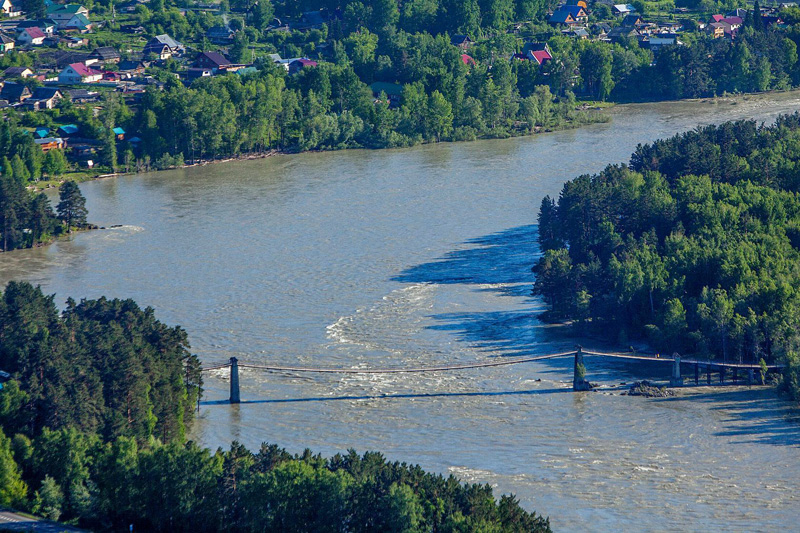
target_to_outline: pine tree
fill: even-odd
[[[81,193],[77,184],[72,181],[67,181],[62,186],[60,192],[60,201],[57,207],[58,216],[67,226],[67,232],[70,233],[72,227],[81,227],[85,225],[88,212],[85,206],[85,199]]]
[[[760,5],[758,0],[755,0],[753,10],[753,27],[756,32],[764,31],[764,25],[761,13]]]

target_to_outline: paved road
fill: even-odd
[[[38,520],[7,511],[0,511],[0,531],[28,531],[48,533],[73,532],[79,532],[83,530],[43,520]]]

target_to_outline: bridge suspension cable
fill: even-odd
[[[352,374],[373,374],[406,373],[438,372],[477,368],[505,366],[574,355],[574,351],[522,358],[487,361],[472,363],[419,367],[377,368],[373,369],[363,368],[330,368],[287,366],[259,365],[239,363],[237,367],[277,372],[300,372],[323,373]],[[204,371],[218,369],[230,365],[229,364],[201,369]]]

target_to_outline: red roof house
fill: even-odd
[[[46,34],[38,27],[32,27],[28,28],[25,28],[19,35],[17,39],[21,44],[26,45],[38,45],[43,44],[44,39],[46,38]]]
[[[536,62],[540,65],[542,65],[547,61],[552,60],[552,55],[546,50],[532,50],[528,52],[528,57],[532,60]]]
[[[289,73],[293,74],[305,68],[315,67],[319,64],[317,62],[306,58],[301,58],[293,61],[289,64]]]
[[[91,83],[101,80],[103,76],[103,72],[98,70],[92,69],[88,67],[83,63],[74,63],[69,65],[59,74],[58,78],[60,83],[70,84],[85,83]]]

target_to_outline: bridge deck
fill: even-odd
[[[657,357],[648,355],[644,355],[602,352],[588,351],[583,351],[584,356],[597,356],[645,361],[666,362],[673,362],[672,356],[662,357]],[[683,358],[681,358],[681,364],[697,364],[703,366],[709,366],[717,368],[748,369],[759,370],[761,365],[753,364],[735,363]],[[784,365],[767,365],[768,369],[773,370],[783,368]]]

